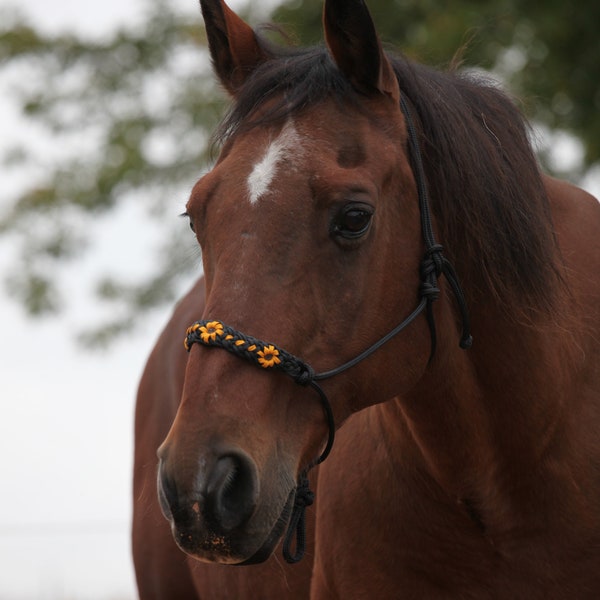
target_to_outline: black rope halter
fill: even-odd
[[[471,348],[470,322],[464,295],[453,266],[444,256],[442,247],[435,239],[429,205],[428,192],[417,133],[407,104],[402,96],[401,106],[407,126],[409,145],[418,192],[422,232],[426,249],[420,267],[419,303],[412,313],[388,333],[356,357],[332,370],[316,373],[310,365],[274,344],[265,342],[244,334],[218,321],[212,320],[199,320],[187,329],[184,345],[188,352],[194,343],[221,348],[261,368],[283,372],[300,385],[313,388],[317,393],[323,408],[328,428],[328,438],[321,455],[301,472],[297,484],[293,509],[283,546],[283,556],[288,563],[295,563],[301,560],[305,551],[305,509],[314,502],[314,495],[309,486],[308,471],[325,460],[332,449],[335,433],[335,423],[331,406],[325,393],[318,382],[335,376],[351,368],[372,354],[412,323],[421,313],[425,311],[431,334],[431,361],[436,349],[436,332],[432,304],[440,295],[437,281],[440,276],[445,276],[455,296],[462,320],[462,331],[459,346],[464,349]],[[296,540],[295,549],[292,553],[294,536]]]

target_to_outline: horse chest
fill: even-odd
[[[314,567],[311,598],[425,598],[530,599],[596,598],[600,587],[600,575],[593,566],[593,549],[598,543],[575,534],[567,536],[559,531],[536,523],[500,532],[494,530],[494,522],[486,523],[486,513],[471,499],[453,500],[443,495],[430,478],[419,472],[393,464],[381,447],[385,445],[383,436],[367,437],[361,434],[360,417],[354,417],[338,432],[338,453],[333,452],[328,463],[321,465],[318,482],[316,559]],[[347,463],[350,449],[353,457],[352,464]]]

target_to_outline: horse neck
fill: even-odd
[[[568,348],[556,341],[565,338],[557,335],[558,323],[543,327],[523,326],[511,321],[500,306],[488,306],[473,315],[473,329],[477,335],[473,349],[467,352],[457,349],[456,332],[440,330],[442,341],[428,370],[417,388],[405,397],[380,410],[395,412],[396,417],[403,420],[411,438],[403,442],[405,446],[411,446],[421,465],[446,493],[458,500],[472,498],[484,503],[484,497],[505,497],[509,502],[516,489],[521,489],[547,458],[548,453],[555,452],[565,438],[564,390],[568,383]]]

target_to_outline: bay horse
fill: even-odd
[[[140,598],[395,598],[594,599],[600,597],[600,205],[590,194],[541,173],[531,148],[526,123],[511,101],[494,85],[467,74],[437,71],[384,52],[366,5],[360,0],[325,0],[323,15],[325,45],[313,48],[279,48],[251,28],[220,0],[201,0],[214,71],[234,102],[219,131],[221,150],[215,166],[194,187],[185,211],[202,250],[204,276],[179,304],[150,357],[139,388],[135,446],[133,548]]]

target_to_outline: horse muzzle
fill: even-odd
[[[261,562],[268,558],[277,544],[287,524],[294,498],[294,483],[283,493],[275,493],[275,501],[267,502],[261,492],[262,488],[257,465],[247,453],[238,448],[229,448],[197,460],[194,468],[187,461],[174,459],[172,453],[163,446],[159,451],[158,494],[162,512],[169,521],[176,544],[185,552],[202,561],[229,564],[247,564]]]

